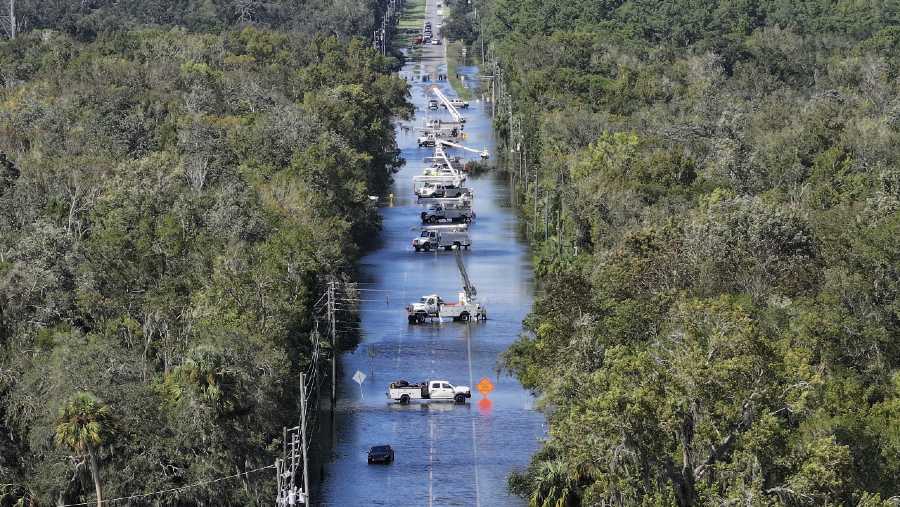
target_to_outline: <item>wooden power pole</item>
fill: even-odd
[[[15,0],[9,0],[9,13],[10,35],[10,39],[15,39],[17,30],[17,23],[15,15]]]
[[[329,282],[328,295],[328,308],[330,324],[331,343],[332,347],[331,362],[331,397],[332,409],[336,401],[336,357],[338,352],[336,334],[336,320],[335,283],[333,280]]]

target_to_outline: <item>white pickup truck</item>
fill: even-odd
[[[447,381],[443,380],[433,380],[419,384],[410,384],[406,381],[400,380],[390,384],[387,397],[402,404],[407,404],[411,401],[416,400],[439,401],[452,401],[458,403],[465,403],[467,399],[471,397],[471,391],[469,387],[465,386],[454,386]]]
[[[442,223],[471,223],[475,218],[475,213],[470,207],[458,207],[440,204],[433,204],[428,206],[426,210],[420,213],[421,219],[423,223],[433,224]]]
[[[447,250],[464,248],[467,249],[471,246],[471,240],[468,231],[468,227],[464,224],[460,225],[448,225],[428,226],[422,229],[420,236],[412,239],[412,245],[416,252],[424,251],[427,252],[441,248]]]
[[[446,303],[437,295],[422,296],[418,302],[407,305],[408,323],[413,324],[423,324],[428,320],[446,318],[450,318],[454,321],[486,320],[486,310],[484,306],[468,298],[464,292],[459,292],[459,303]]]

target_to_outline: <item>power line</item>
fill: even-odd
[[[157,495],[177,492],[188,489],[216,483],[269,469],[275,468],[274,464],[252,470],[214,479],[202,481],[188,485],[154,492],[110,499],[105,500],[101,500],[101,503],[107,503],[144,498]],[[95,505],[96,501],[88,502],[62,505],[58,507],[77,507]]]

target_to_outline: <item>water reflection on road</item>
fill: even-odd
[[[471,228],[473,248],[463,253],[469,274],[487,308],[489,320],[483,323],[411,326],[406,323],[404,306],[422,295],[436,293],[454,301],[462,286],[452,252],[415,253],[409,243],[417,233],[419,207],[415,205],[411,177],[421,172],[424,158],[432,150],[416,148],[416,129],[397,133],[407,164],[396,176],[394,207],[384,207],[383,245],[362,260],[363,299],[361,310],[362,342],[358,349],[341,357],[341,375],[332,454],[322,469],[322,482],[313,499],[316,504],[342,506],[373,505],[480,505],[485,506],[524,505],[524,501],[508,494],[505,481],[511,471],[526,466],[541,437],[543,418],[533,407],[533,399],[512,377],[496,374],[499,356],[521,332],[521,321],[532,306],[533,275],[526,247],[518,238],[515,212],[510,206],[507,186],[494,174],[469,179],[468,185],[474,189],[477,220]],[[385,395],[388,382],[399,379],[418,382],[434,378],[471,386],[474,394],[469,404],[414,404],[403,406],[389,403]],[[489,116],[479,102],[474,102],[466,113],[469,146],[494,150]],[[371,445],[390,444],[395,448],[396,462],[388,466],[367,466],[366,451]],[[428,115],[425,86],[420,82],[412,87],[412,98],[417,107],[416,126]],[[409,63],[403,73],[413,77],[444,62],[440,57],[424,64]],[[486,376],[494,386],[486,400],[474,386]],[[357,370],[368,375],[361,387],[351,379]],[[445,92],[453,96],[450,87],[440,82]],[[429,0],[429,12],[433,14],[434,0]]]

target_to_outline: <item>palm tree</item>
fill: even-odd
[[[99,475],[98,458],[98,450],[109,430],[110,415],[108,406],[90,392],[77,392],[61,409],[57,422],[55,434],[55,441],[57,445],[66,447],[82,456],[87,455],[96,492],[97,507],[102,507],[101,483]]]

